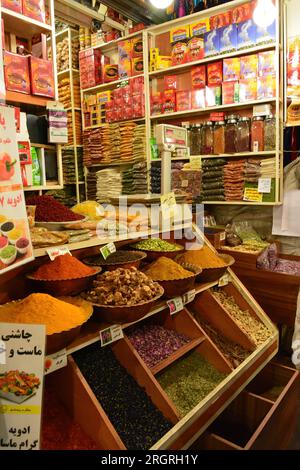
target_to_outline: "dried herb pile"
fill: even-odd
[[[194,352],[177,361],[160,374],[158,376],[158,380],[169,397],[174,403],[182,418],[201,401],[225,378],[227,374],[221,373],[205,360],[198,352]]]
[[[144,391],[127,372],[118,361],[109,347],[101,348],[97,343],[74,354],[74,358],[90,386],[128,450],[143,450],[148,449],[164,435],[172,426],[157,408],[153,404]]]

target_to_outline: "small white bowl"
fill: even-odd
[[[29,248],[29,239],[28,241],[27,239],[28,243],[26,247],[21,247],[20,249],[17,245],[18,241],[26,237],[20,237],[22,238],[18,239],[15,245],[18,252],[23,255],[26,254]]]
[[[9,265],[13,263],[15,260],[17,256],[17,250],[15,247],[15,251],[14,255],[13,255],[9,258],[3,258],[1,255],[1,250],[0,253],[0,259],[5,265]]]

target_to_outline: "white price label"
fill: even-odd
[[[230,280],[230,275],[227,273],[226,273],[219,279],[218,284],[219,288],[220,287],[228,285],[228,284]]]
[[[51,355],[49,355],[45,357],[44,370],[45,375],[67,366],[67,353],[66,348],[63,349]]]
[[[226,232],[221,232],[220,235],[220,241],[224,241],[226,238]]]
[[[182,297],[177,297],[167,301],[167,304],[169,308],[170,314],[172,315],[182,310],[184,305],[183,306],[183,302]]]
[[[258,181],[258,192],[261,193],[270,193],[271,191],[271,178],[259,178]]]
[[[200,169],[201,167],[201,156],[190,156],[190,165],[192,169]]]
[[[189,180],[182,180],[181,185],[182,188],[187,188],[189,184]]]
[[[104,246],[100,249],[100,251],[104,259],[107,259],[109,256],[111,254],[115,252],[116,252],[116,247],[114,243],[112,242]]]
[[[68,248],[63,246],[64,247],[60,247],[50,248],[46,249],[46,251],[49,256],[50,260],[52,261],[57,257],[62,255],[69,254],[72,256],[72,255]]]
[[[101,343],[101,347],[105,346],[114,342],[124,337],[123,332],[123,331],[120,325],[114,325],[112,326],[107,328],[99,332]]]
[[[161,210],[163,214],[170,214],[174,213],[174,210],[176,206],[176,200],[174,192],[171,192],[160,196],[161,208]]]
[[[187,292],[183,295],[183,304],[186,305],[188,303],[192,302],[194,300],[196,293],[195,289],[192,290]]]

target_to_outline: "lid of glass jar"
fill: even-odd
[[[215,122],[215,126],[224,126],[225,125],[225,121],[221,120],[222,121],[217,121]]]
[[[238,120],[239,119],[239,115],[232,114],[227,116],[227,120],[233,119]]]
[[[212,126],[213,124],[213,122],[211,121],[207,121],[202,125],[205,126]]]
[[[271,114],[269,115],[268,115],[264,118],[267,120],[275,119],[275,115]]]
[[[250,120],[250,118],[248,117],[241,117],[239,120],[239,121],[244,122],[249,122]]]
[[[262,116],[256,116],[252,118],[252,121],[263,121],[264,119],[264,117]]]
[[[227,124],[236,124],[237,122],[237,120],[232,118],[233,119],[228,119],[227,122]]]
[[[195,125],[196,128],[200,128],[203,126],[201,125],[203,124],[199,123]]]

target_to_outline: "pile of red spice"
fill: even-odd
[[[54,387],[47,384],[44,391],[42,424],[41,437],[41,450],[97,450],[98,448],[94,441],[88,437],[77,423],[73,422],[55,393]]]
[[[84,218],[84,216],[75,213],[51,196],[42,195],[40,196],[36,196],[30,197],[26,200],[26,204],[36,206],[35,219],[36,221],[47,222],[60,222],[75,221]]]
[[[95,269],[87,266],[80,261],[78,259],[67,253],[66,255],[57,256],[54,260],[42,265],[32,274],[35,279],[46,280],[57,280],[74,279],[86,276],[92,275],[95,271]]]

